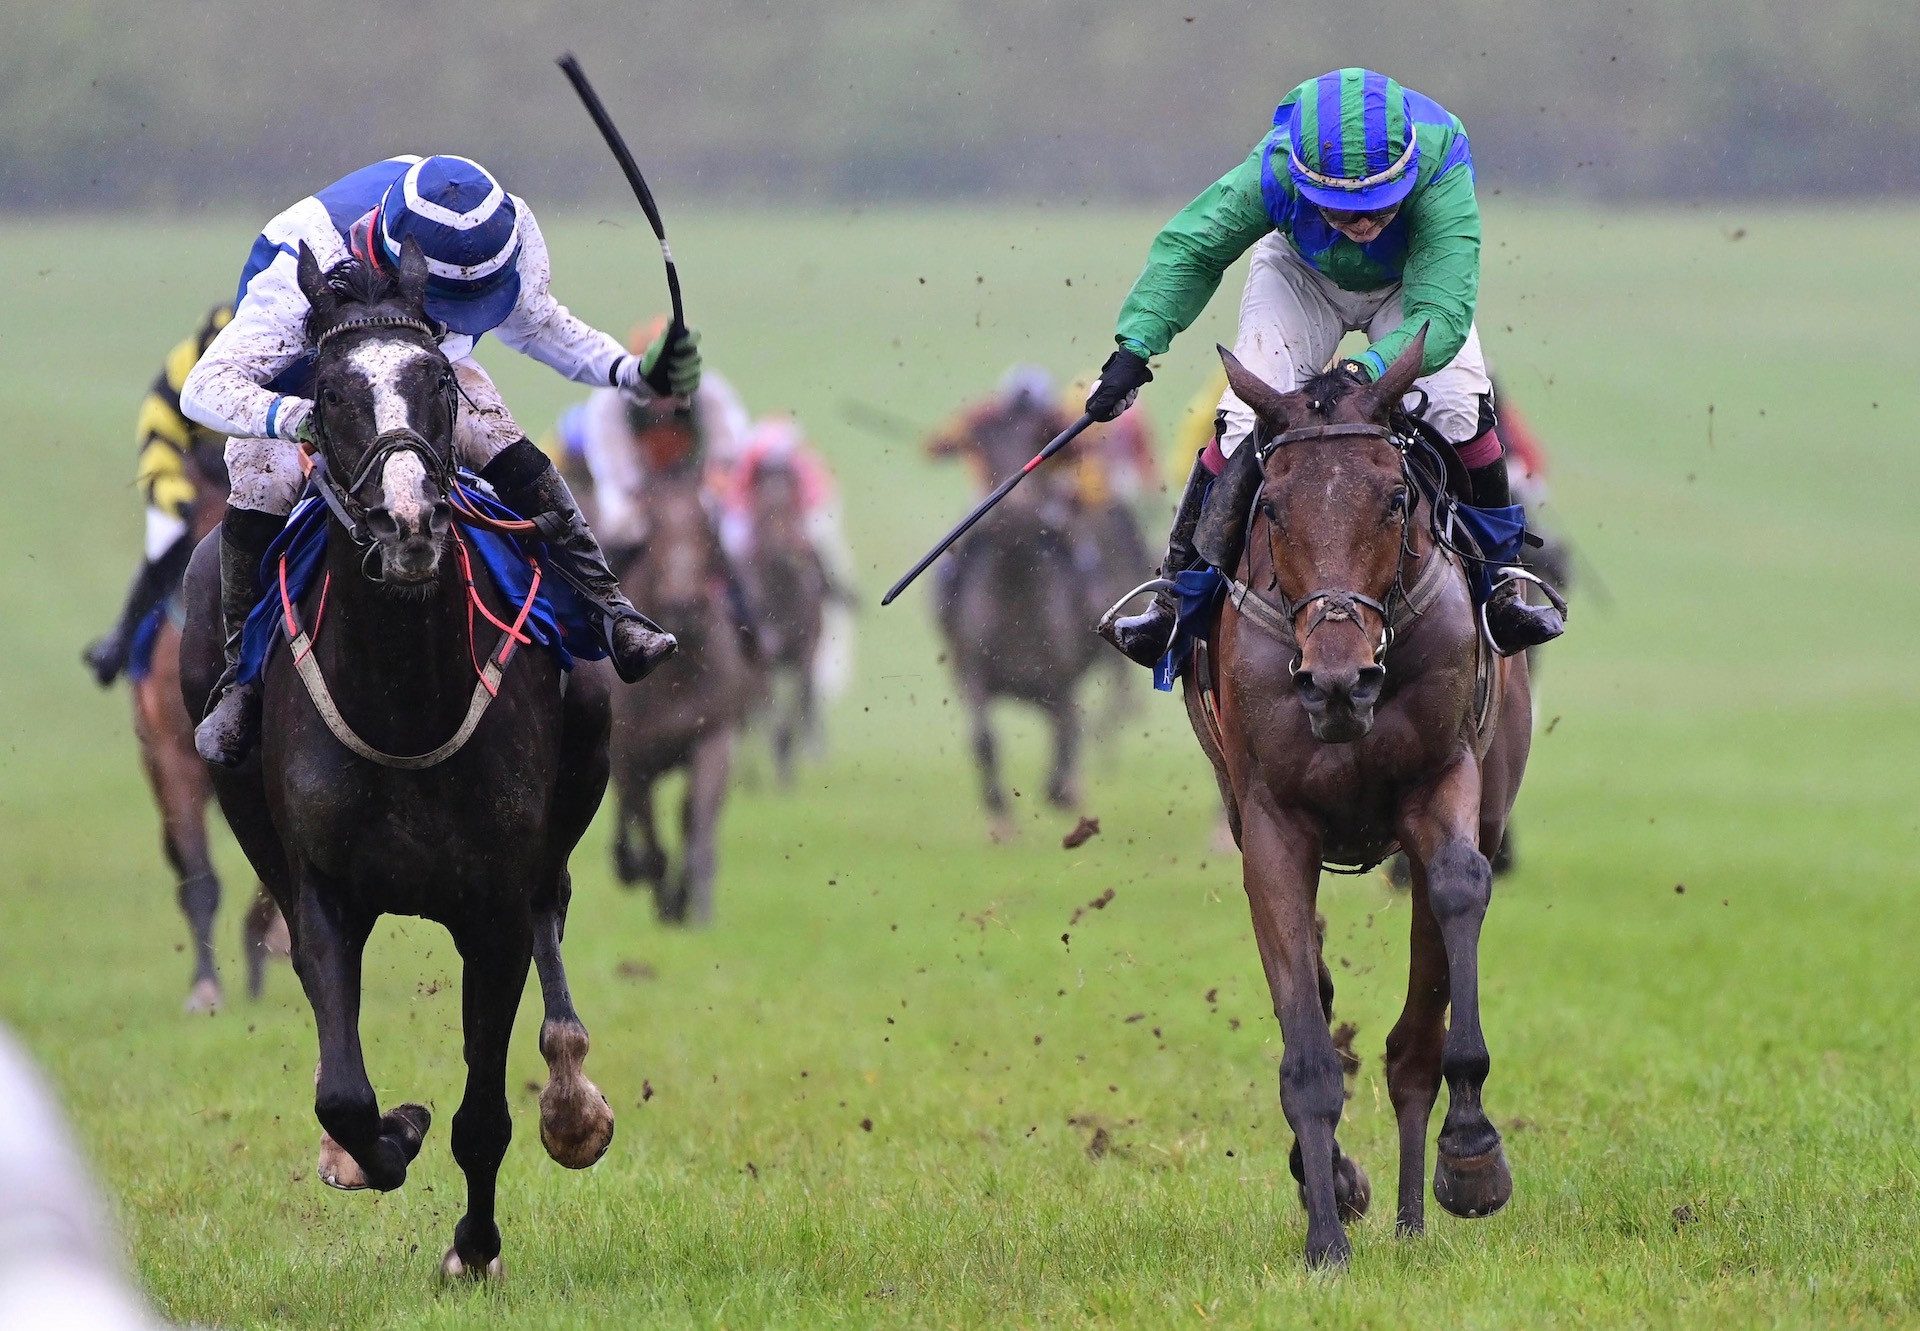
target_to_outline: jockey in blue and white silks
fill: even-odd
[[[310,306],[295,277],[299,247],[308,246],[323,270],[352,258],[380,270],[396,266],[403,241],[414,240],[428,262],[427,314],[446,328],[441,342],[462,391],[452,437],[457,462],[483,476],[507,504],[530,519],[553,514],[549,551],[602,607],[610,652],[621,677],[635,681],[669,655],[676,644],[628,603],[565,483],[515,422],[473,350],[485,333],[582,384],[614,386],[659,397],[691,395],[699,385],[698,335],[669,329],[639,356],[574,315],[551,294],[549,254],[532,211],[476,162],[444,156],[395,156],[353,172],[274,216],[253,243],[241,275],[233,318],[208,347],[181,390],[182,410],[193,420],[230,436],[226,453],[232,484],[221,544],[222,602],[231,668],[238,630],[257,595],[258,560],[297,500],[304,480],[299,457],[313,405],[308,395],[313,354],[305,328]],[[196,740],[208,761],[236,765],[252,746],[258,727],[258,687],[233,685],[231,669]]]

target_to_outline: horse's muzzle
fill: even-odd
[[[373,542],[372,551],[377,552],[379,581],[405,586],[415,586],[433,581],[438,576],[445,537],[451,525],[451,507],[442,499],[426,508],[423,517],[406,520],[397,519],[386,507],[374,507],[367,511],[366,525]]]
[[[1374,717],[1374,709],[1385,681],[1386,669],[1378,664],[1355,665],[1339,664],[1314,669],[1300,668],[1293,674],[1293,684],[1316,738],[1327,743],[1346,743],[1362,738],[1370,731]]]

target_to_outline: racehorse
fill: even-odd
[[[1530,741],[1530,699],[1525,658],[1495,658],[1480,640],[1463,564],[1445,521],[1444,486],[1425,485],[1416,445],[1389,428],[1389,417],[1420,371],[1424,333],[1369,387],[1334,372],[1281,394],[1221,349],[1234,392],[1255,412],[1259,495],[1246,525],[1229,592],[1185,676],[1188,716],[1213,765],[1242,859],[1256,939],[1283,1034],[1280,1104],[1295,1137],[1291,1163],[1308,1217],[1306,1256],[1309,1264],[1345,1263],[1351,1251],[1341,1225],[1364,1214],[1371,1196],[1366,1174],[1334,1139],[1343,1104],[1342,1067],[1330,1030],[1333,989],[1315,920],[1321,866],[1378,863],[1398,842],[1412,865],[1410,975],[1404,1011],[1386,1039],[1388,1088],[1399,1126],[1398,1232],[1423,1230],[1426,1133],[1443,1074],[1450,1092],[1432,1183],[1437,1201],[1456,1216],[1486,1216],[1508,1201],[1513,1185],[1498,1133],[1481,1106],[1489,1062],[1479,1011],[1478,938],[1492,892],[1488,857],[1497,847],[1523,774]]]
[[[939,621],[958,690],[971,718],[973,748],[993,840],[1004,840],[1014,833],[989,710],[994,699],[1011,697],[1044,712],[1052,730],[1052,756],[1045,794],[1050,805],[1077,810],[1082,797],[1079,773],[1082,721],[1078,697],[1082,681],[1101,652],[1099,641],[1088,629],[1102,610],[1102,580],[1087,566],[1091,533],[1063,475],[1042,470],[1009,493],[946,558],[939,601]],[[1021,469],[1059,429],[1056,411],[1012,408],[978,424],[966,443],[987,476],[1002,476]]]
[[[161,817],[163,850],[178,879],[177,897],[192,933],[195,969],[185,1010],[191,1013],[215,1011],[225,1001],[213,950],[212,931],[222,892],[208,841],[205,809],[213,794],[204,765],[193,747],[193,728],[180,689],[180,630],[175,618],[180,599],[171,596],[157,617],[144,671],[129,672],[134,727],[144,770]],[[287,952],[286,927],[264,887],[257,887],[243,921],[243,945],[249,997],[261,997],[267,957]],[[197,542],[217,525],[228,488],[226,470],[216,448],[195,447],[187,454],[187,466],[195,484],[196,498],[190,518],[190,537]]]
[[[652,461],[641,499],[644,538],[622,578],[622,587],[679,639],[679,651],[652,675],[644,699],[624,690],[614,704],[613,769],[619,806],[613,863],[622,883],[648,883],[662,921],[705,925],[712,920],[719,820],[728,792],[734,736],[761,687],[726,599],[726,556],[703,497],[690,418],[661,413],[642,430],[640,444]],[[681,813],[681,864],[671,869],[657,830],[654,805],[655,785],[676,769],[687,775]]]
[[[451,516],[475,502],[458,484],[451,459],[458,387],[425,312],[426,261],[409,238],[394,276],[349,261],[323,275],[304,245],[298,256],[298,284],[309,301],[317,442],[313,484],[326,500],[324,570],[298,598],[276,588],[290,643],[274,653],[263,676],[263,742],[244,767],[214,771],[214,786],[237,837],[291,925],[294,965],[312,1006],[320,1044],[314,1108],[323,1129],[319,1176],[338,1189],[400,1187],[431,1120],[425,1106],[404,1103],[382,1115],[364,1064],[358,1028],[363,946],[380,914],[420,915],[446,926],[461,956],[466,1091],[452,1122],[452,1152],[467,1177],[467,1208],[441,1266],[444,1275],[479,1277],[501,1271],[494,1191],[512,1129],[505,1083],[509,1038],[531,960],[537,962],[546,1012],[539,1042],[552,1076],[540,1099],[542,1143],[559,1164],[584,1169],[610,1144],[614,1118],[605,1098],[581,1072],[589,1041],[569,996],[560,948],[570,894],[567,858],[605,790],[608,699],[602,672],[578,667],[565,679],[551,654],[519,643],[518,608],[494,585]],[[201,711],[222,665],[214,537],[202,543],[190,565],[182,682],[191,711]],[[509,626],[491,649],[482,640],[488,620]]]
[[[782,786],[791,785],[796,749],[802,744],[818,744],[818,723],[814,670],[824,630],[826,604],[833,589],[821,556],[804,527],[800,476],[792,465],[776,458],[764,458],[755,465],[748,491],[751,545],[745,564],[768,651],[766,663],[769,717],[776,776]]]

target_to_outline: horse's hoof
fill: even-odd
[[[317,1167],[318,1176],[327,1186],[344,1191],[364,1190],[369,1187],[364,1174],[352,1156],[329,1135],[323,1132]]]
[[[212,1014],[220,1010],[224,1001],[223,989],[217,979],[203,978],[194,984],[184,1005],[184,1012],[189,1015]]]
[[[563,1090],[562,1083],[551,1081],[542,1092],[540,1130],[542,1144],[551,1158],[564,1167],[577,1170],[591,1167],[607,1153],[614,1135],[614,1114],[606,1097],[593,1082],[582,1077]]]
[[[1350,1243],[1343,1231],[1337,1231],[1330,1239],[1317,1242],[1310,1236],[1305,1251],[1305,1260],[1309,1268],[1317,1270],[1344,1269],[1350,1262],[1352,1253]]]
[[[1017,828],[1011,817],[1005,814],[997,814],[990,817],[988,825],[988,839],[991,844],[1000,845],[1012,842],[1017,836]]]
[[[289,958],[291,954],[291,941],[289,928],[283,915],[275,908],[272,919],[260,939],[260,946],[268,955],[283,959]]]
[[[1077,782],[1072,780],[1063,780],[1050,783],[1047,792],[1047,801],[1053,807],[1060,810],[1073,811],[1079,809],[1082,803],[1082,793]]]
[[[1358,1222],[1368,1213],[1371,1197],[1371,1187],[1368,1175],[1353,1157],[1343,1155],[1335,1169],[1335,1194],[1338,1213],[1342,1223],[1350,1225]]]
[[[441,1269],[442,1279],[449,1282],[460,1280],[475,1282],[502,1278],[504,1271],[503,1260],[498,1254],[482,1267],[472,1267],[461,1259],[455,1248],[450,1247],[443,1258]]]
[[[1489,1151],[1474,1157],[1453,1158],[1442,1152],[1437,1155],[1433,1180],[1434,1197],[1450,1214],[1465,1218],[1477,1218],[1490,1215],[1502,1208],[1512,1196],[1513,1179],[1501,1145],[1497,1144]]]

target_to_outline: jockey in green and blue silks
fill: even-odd
[[[1520,561],[1520,528],[1503,520],[1510,506],[1491,388],[1474,323],[1479,284],[1481,223],[1467,133],[1460,120],[1436,102],[1375,71],[1348,67],[1302,83],[1279,104],[1270,130],[1247,157],[1173,218],[1159,233],[1117,320],[1116,344],[1085,406],[1097,419],[1112,419],[1152,377],[1147,364],[1200,316],[1230,265],[1253,250],[1234,352],[1247,367],[1284,392],[1328,368],[1345,333],[1364,330],[1372,343],[1341,367],[1363,383],[1377,379],[1424,325],[1423,418],[1457,449],[1473,483],[1465,499],[1489,513],[1490,554],[1505,567]],[[1213,443],[1196,459],[1162,566],[1164,578],[1196,565],[1191,536],[1207,486],[1253,429],[1252,413],[1230,391],[1221,398]],[[1523,571],[1503,567],[1480,587],[1491,635],[1502,650],[1518,650],[1560,633],[1560,615],[1519,597]],[[1152,665],[1171,638],[1175,606],[1163,592],[1145,614],[1115,619],[1102,631],[1130,658]]]

